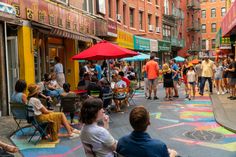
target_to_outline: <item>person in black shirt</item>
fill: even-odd
[[[231,91],[231,96],[229,97],[227,97],[231,100],[236,100],[236,87],[235,89],[236,83],[236,63],[234,59],[234,55],[230,55],[229,57],[230,61],[229,67],[225,70],[228,72],[229,84]]]

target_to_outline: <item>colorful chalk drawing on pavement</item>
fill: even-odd
[[[186,100],[182,101],[182,103],[178,101],[178,104],[173,104],[174,108],[166,107],[168,108],[160,107],[159,106],[160,112],[154,113],[150,113],[151,117],[159,120],[171,122],[170,125],[164,126],[157,128],[159,130],[172,129],[176,127],[183,127],[190,126],[194,128],[188,132],[183,132],[182,135],[178,135],[178,137],[172,137],[169,139],[176,141],[184,143],[190,145],[196,145],[218,149],[232,152],[236,152],[236,134],[224,128],[216,123],[212,109],[212,104],[209,96],[203,96],[201,97],[197,97],[193,100]],[[162,118],[166,115],[161,109],[169,109],[169,112],[179,112],[179,119],[170,119]],[[217,135],[222,137],[215,140],[214,139]],[[203,139],[208,137],[208,141]],[[174,109],[177,106],[179,110]]]

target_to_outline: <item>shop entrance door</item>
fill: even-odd
[[[9,77],[8,84],[8,94],[12,95],[13,94],[16,81],[19,79],[19,70],[18,53],[18,47],[17,36],[11,36],[7,37],[7,42],[8,56],[7,54],[8,60],[8,79]]]
[[[60,57],[61,61],[62,65],[63,63],[63,68],[65,69],[65,61],[64,48],[63,46],[55,45],[57,46],[51,45],[49,45],[49,72],[53,72],[54,70],[55,61],[54,59],[56,56]],[[65,71],[64,69],[64,74],[65,72]]]

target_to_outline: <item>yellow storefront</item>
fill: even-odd
[[[133,34],[125,31],[118,28],[117,31],[117,41],[118,45],[125,48],[132,49],[132,50],[134,49],[134,45]]]

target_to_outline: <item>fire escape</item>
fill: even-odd
[[[201,49],[200,44],[197,38],[199,33],[200,33],[201,27],[200,22],[200,18],[197,17],[200,17],[196,15],[198,15],[200,10],[201,10],[200,5],[200,4],[199,0],[188,0],[187,3],[187,7],[189,15],[189,16],[187,20],[187,30],[190,37],[194,37],[190,40],[191,42],[189,44],[190,46],[188,50],[188,52],[199,52]]]

